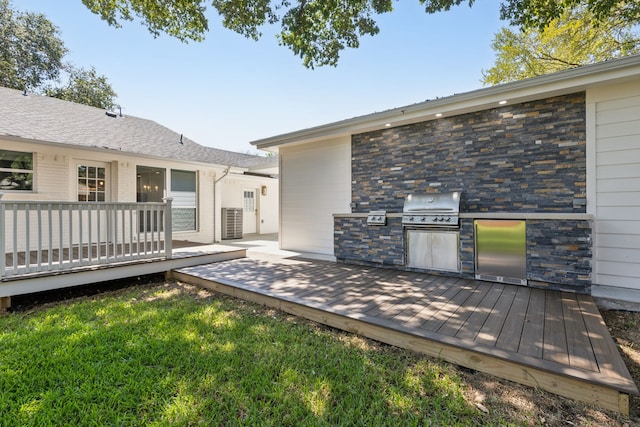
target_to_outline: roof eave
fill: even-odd
[[[375,113],[253,141],[250,143],[261,149],[275,151],[282,146],[306,143],[356,134],[389,127],[394,127],[426,120],[437,119],[436,114],[450,116],[497,107],[499,102],[505,100],[510,104],[586,90],[588,87],[606,82],[640,76],[640,54],[624,58],[576,68],[560,72],[476,90]]]
[[[172,161],[180,164],[184,164],[204,166],[216,169],[223,169],[229,167],[234,171],[241,173],[250,169],[245,167],[215,163],[202,162],[193,160],[173,159],[157,155],[152,155],[130,151],[114,149],[115,148],[92,146],[85,146],[69,143],[41,140],[13,135],[0,135],[0,139],[10,141],[23,142],[38,145],[45,145],[70,149],[103,153],[110,153],[125,156],[130,156],[145,159],[164,161]]]

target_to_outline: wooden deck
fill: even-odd
[[[353,332],[387,343],[421,352],[463,366],[626,414],[629,410],[629,395],[638,391],[591,297],[561,292],[417,273],[264,255],[224,262],[183,268],[171,272],[174,278],[266,305],[334,327]]]

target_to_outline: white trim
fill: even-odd
[[[590,95],[590,91],[587,91],[585,103],[585,107],[586,153],[586,197],[587,203],[586,210],[587,214],[595,217],[597,210],[597,113],[597,104]],[[591,278],[592,282],[597,276],[598,272],[598,263],[594,261],[598,260],[597,229],[597,221],[591,221],[592,228],[591,232],[592,238],[591,246],[592,252],[592,267]]]

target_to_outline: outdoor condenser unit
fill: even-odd
[[[243,208],[222,208],[222,240],[235,239],[241,239],[243,236]]]

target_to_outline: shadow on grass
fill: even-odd
[[[88,299],[0,317],[0,420],[15,420],[16,425],[158,424],[251,425],[350,425],[475,424],[487,422],[482,415],[466,402],[454,371],[412,353],[374,343],[248,303],[167,284],[163,286],[124,290],[108,297]]]

